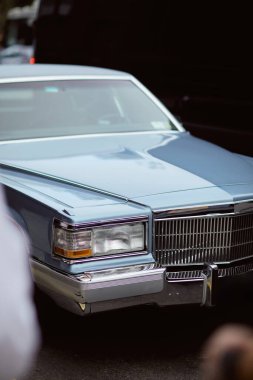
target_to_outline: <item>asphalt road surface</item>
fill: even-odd
[[[166,380],[194,380],[200,379],[201,347],[211,332],[219,325],[230,322],[235,322],[253,325],[253,308],[252,303],[244,303],[235,307],[228,305],[213,308],[187,307],[183,306],[158,309],[160,308],[148,306],[96,314],[82,318],[71,314],[40,298],[39,303],[39,316],[43,340],[41,349],[34,367],[25,380],[56,380],[60,379],[69,380],[104,380],[153,379]]]

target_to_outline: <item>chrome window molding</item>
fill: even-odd
[[[183,132],[187,131],[185,129],[174,116],[163,104],[158,98],[154,96],[152,92],[147,89],[143,84],[136,79],[137,78],[132,77],[131,79],[133,83],[143,91],[156,105],[160,108],[162,112],[166,114],[167,117],[171,120],[178,130],[179,132]]]
[[[81,80],[132,80],[133,78],[129,75],[102,75],[96,74],[98,75],[64,75],[32,76],[23,77],[7,78],[1,78],[0,80],[0,84],[17,83],[35,82],[52,81],[60,81]]]
[[[120,135],[129,136],[157,134],[159,132],[163,134],[169,134],[170,136],[174,134],[178,134],[179,131],[175,130],[163,130],[159,131],[155,130],[157,131],[144,131],[122,132],[111,132],[105,133],[89,134],[73,135],[59,136],[51,137],[29,138],[20,139],[12,140],[2,140],[0,141],[0,145],[13,144],[17,144],[25,142],[26,143],[42,141],[48,141],[69,140],[79,139],[81,138],[85,139],[97,137],[118,136]]]

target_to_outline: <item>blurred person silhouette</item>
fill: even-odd
[[[31,367],[38,351],[40,342],[40,331],[35,308],[33,301],[33,294],[32,279],[29,267],[29,245],[27,237],[21,228],[9,215],[5,200],[3,189],[0,184],[0,234],[1,254],[0,277],[0,380],[10,380],[17,377],[24,376]]]
[[[202,368],[202,376],[203,380],[253,380],[253,330],[249,327],[243,325],[229,324],[219,328],[210,336],[205,345],[202,353],[203,357]]]

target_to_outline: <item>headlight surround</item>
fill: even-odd
[[[54,229],[53,244],[53,254],[64,257],[68,259],[76,259],[96,257],[144,251],[146,250],[146,222],[140,221],[134,222],[122,223],[91,227],[86,229],[70,229],[67,227],[59,225],[55,225]]]

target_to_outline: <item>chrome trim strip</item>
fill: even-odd
[[[234,210],[235,214],[249,213],[253,211],[253,200],[250,200],[246,201],[239,201],[234,203]]]
[[[166,115],[172,122],[178,130],[178,131],[183,132],[187,131],[185,129],[178,121],[174,116],[152,92],[140,82],[139,81],[139,80],[134,77],[133,76],[131,80],[147,95],[147,96],[152,99],[152,100]]]
[[[157,218],[155,218],[155,222],[164,221],[178,220],[193,219],[203,219],[203,217],[208,218],[220,217],[229,216],[233,216],[236,214],[233,212],[225,213],[215,213],[217,212],[211,213],[211,212],[207,214],[191,215],[185,215],[179,216],[181,215],[171,217]],[[197,228],[198,228],[198,226],[194,226]],[[195,234],[195,231],[194,232]]]
[[[229,211],[233,213],[249,212],[253,211],[253,198],[248,200],[236,201],[232,203],[215,204],[215,205],[211,204],[201,205],[197,205],[193,207],[184,207],[176,209],[169,209],[153,210],[153,216],[155,220],[169,218],[175,216],[173,215],[180,217],[180,215],[190,216],[194,217],[194,215],[205,215],[212,214],[216,212],[222,214]]]
[[[127,75],[108,75],[106,74],[102,75],[98,74],[90,75],[79,75],[73,74],[75,75],[59,75],[37,76],[17,77],[1,78],[0,80],[0,84],[17,83],[33,82],[54,81],[59,81],[80,80],[97,80],[95,79],[102,80],[131,80],[133,79],[131,75],[125,74]]]
[[[125,132],[121,132],[99,133],[95,134],[75,135],[71,135],[61,136],[51,137],[31,138],[27,139],[7,140],[2,140],[0,141],[0,145],[13,144],[32,142],[45,141],[53,141],[64,140],[77,139],[84,138],[82,139],[101,137],[128,135],[147,135],[160,133],[165,134],[178,134],[179,131],[173,130],[164,130],[158,131],[160,130],[156,130],[154,131],[145,131]]]
[[[148,252],[146,249],[145,251],[141,251],[135,252],[126,253],[102,256],[90,257],[82,259],[67,259],[63,257],[59,256],[56,255],[52,253],[52,257],[55,259],[65,263],[69,265],[79,264],[83,264],[83,263],[106,260],[113,259],[122,259],[127,257],[144,256],[148,254]]]
[[[123,267],[118,267],[112,269],[93,271],[88,271],[78,275],[74,276],[75,280],[77,280],[83,283],[98,283],[106,281],[110,281],[119,280],[125,278],[129,279],[138,276],[138,277],[147,276],[159,273],[164,273],[164,268],[157,268],[155,264],[140,264],[138,265],[129,266]]]
[[[113,226],[119,224],[129,224],[137,222],[148,222],[148,216],[146,215],[139,215],[141,216],[133,217],[126,217],[122,218],[108,219],[104,221],[97,221],[78,223],[71,223],[59,220],[60,219],[54,218],[53,224],[58,225],[62,227],[67,230],[76,230],[87,229],[95,227],[99,227],[104,225],[107,226]]]

